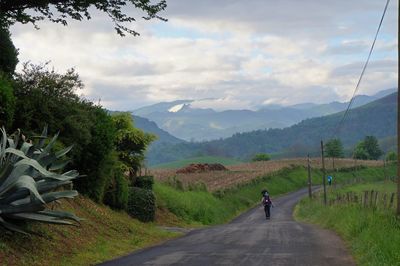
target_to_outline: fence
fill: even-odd
[[[362,193],[352,192],[347,192],[341,194],[337,192],[335,197],[328,200],[329,205],[342,204],[358,204],[363,207],[366,208],[393,209],[395,205],[395,197],[396,193],[392,192],[393,193],[386,192],[382,193],[378,191],[373,190],[369,191],[363,191]]]

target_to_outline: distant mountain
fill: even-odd
[[[397,93],[393,93],[385,97],[353,109],[349,112],[347,117],[337,134],[334,134],[336,127],[343,116],[343,112],[321,117],[308,119],[289,127],[282,129],[257,130],[245,133],[238,133],[229,138],[199,143],[182,143],[175,145],[165,145],[154,150],[149,155],[149,163],[153,164],[176,160],[188,157],[203,155],[212,155],[217,156],[232,157],[240,159],[247,159],[256,153],[263,152],[280,154],[287,157],[303,156],[307,153],[318,155],[319,151],[320,140],[326,140],[334,137],[339,137],[347,148],[352,148],[357,142],[361,140],[367,135],[373,135],[385,142],[387,147],[394,147],[390,142],[396,134],[397,110]]]
[[[134,123],[136,127],[148,133],[151,133],[157,136],[158,139],[154,142],[156,143],[161,142],[161,143],[165,143],[174,144],[183,143],[184,141],[173,136],[167,132],[159,128],[156,123],[145,118],[144,118],[137,116],[133,116]]]
[[[236,133],[242,133],[260,129],[283,128],[293,125],[305,119],[310,118],[323,116],[339,112],[345,110],[348,103],[334,102],[327,104],[304,103],[286,107],[277,105],[273,105],[265,106],[257,111],[245,110],[239,110],[215,111],[211,109],[202,109],[193,107],[194,100],[181,100],[172,102],[165,102],[145,107],[132,111],[132,114],[143,117],[155,122],[160,128],[181,139],[188,141],[206,141],[229,137]],[[389,89],[372,96],[360,95],[356,97],[353,104],[353,108],[366,104],[395,91],[395,89]]]

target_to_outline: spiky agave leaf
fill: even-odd
[[[67,212],[48,210],[45,209],[47,204],[63,198],[72,198],[78,195],[77,191],[73,190],[63,191],[53,191],[58,188],[72,183],[72,180],[78,177],[79,173],[74,170],[63,173],[53,172],[62,170],[68,161],[60,159],[70,151],[72,147],[68,147],[56,153],[52,152],[52,148],[57,139],[58,135],[57,133],[46,146],[47,130],[46,126],[37,143],[33,144],[26,141],[19,130],[8,138],[4,128],[1,129],[0,150],[0,225],[9,230],[22,233],[29,233],[14,223],[15,220],[34,221],[57,224],[72,225],[76,222],[80,223],[80,219],[74,215]]]

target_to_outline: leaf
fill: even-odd
[[[45,210],[47,211],[42,211],[38,213],[42,214],[58,218],[63,219],[67,219],[75,221],[79,223],[79,222],[84,220],[76,216],[75,215],[68,212],[61,211]]]
[[[18,213],[7,215],[7,217],[15,219],[19,219],[36,221],[49,223],[58,224],[71,225],[75,225],[71,222],[67,221],[58,219],[55,217],[50,216],[42,214],[36,213],[31,213],[27,212],[25,213]]]
[[[54,163],[52,163],[49,169],[51,171],[55,171],[63,169],[63,168],[71,162],[71,160],[65,160],[67,161],[62,161]]]
[[[26,232],[21,228],[13,224],[7,222],[3,219],[0,216],[0,224],[9,230],[16,232],[22,233],[23,234],[28,235],[28,233]]]
[[[38,161],[45,156],[50,153],[52,147],[56,141],[58,137],[59,133],[59,131],[52,139],[44,149],[40,155],[39,155],[37,159]]]
[[[37,189],[35,180],[31,177],[26,175],[22,175],[24,176],[20,176],[17,180],[6,185],[2,184],[4,185],[0,187],[0,198],[5,197],[5,194],[10,191],[15,192],[21,189],[25,189],[29,190],[34,197],[36,199],[37,199],[43,203],[44,203],[44,201],[39,193]]]
[[[60,151],[56,152],[56,154],[55,154],[57,158],[59,158],[67,154],[73,147],[73,145],[70,146]]]

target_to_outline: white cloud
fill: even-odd
[[[208,101],[196,101],[192,104],[200,108],[230,109],[250,109],[265,102],[269,103],[292,104],[302,102],[325,102],[335,100],[345,100],[352,93],[383,8],[383,2],[371,0],[361,2],[356,0],[342,0],[329,3],[316,0],[294,1],[267,1],[263,0],[243,1],[193,1],[168,0],[169,6],[163,15],[169,18],[169,22],[139,22],[132,26],[142,33],[141,37],[120,37],[113,31],[111,22],[106,16],[95,14],[92,22],[73,22],[67,27],[43,22],[38,32],[29,25],[17,25],[12,28],[14,42],[20,50],[20,61],[44,62],[49,60],[59,72],[74,66],[86,85],[84,93],[88,99],[100,100],[104,106],[111,109],[130,110],[152,103],[180,99],[193,99],[216,98]],[[396,86],[398,72],[395,49],[397,45],[397,2],[392,0],[375,52],[361,88],[362,92],[370,93]]]

